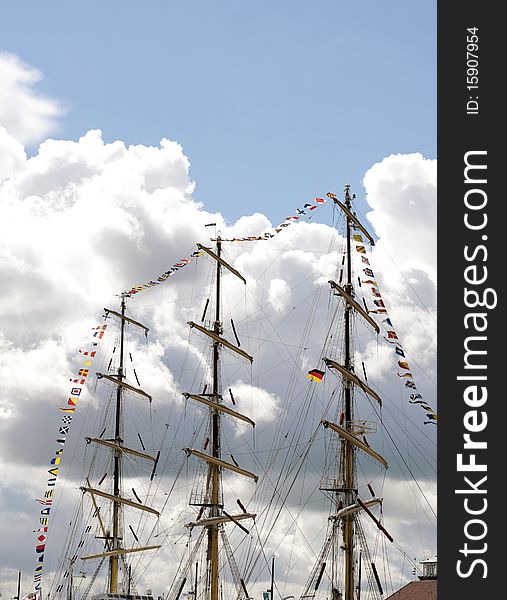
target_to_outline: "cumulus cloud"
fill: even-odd
[[[2,184],[1,271],[5,286],[2,300],[2,376],[5,393],[2,400],[2,459],[26,470],[47,460],[41,451],[54,434],[55,420],[48,417],[48,409],[55,410],[65,395],[66,375],[75,371],[77,347],[115,293],[157,275],[194,249],[192,241],[205,241],[210,232],[203,226],[213,220],[224,236],[257,233],[270,223],[260,213],[245,217],[228,227],[220,213],[211,213],[192,199],[193,182],[188,178],[189,163],[178,144],[163,139],[159,147],[125,146],[122,142],[104,143],[99,131],[90,131],[76,142],[47,140],[34,157],[28,159],[18,151],[15,168]],[[226,421],[224,432],[231,431],[223,452],[235,456],[244,468],[258,469],[260,458],[252,461],[246,457],[249,446],[275,447],[268,438],[286,433],[295,422],[301,428],[313,426],[311,417],[297,414],[303,405],[300,389],[309,389],[304,369],[314,368],[326,323],[315,313],[313,327],[302,326],[309,310],[311,315],[317,290],[324,305],[330,303],[326,282],[338,262],[336,230],[324,225],[303,223],[294,225],[269,242],[227,246],[224,255],[250,279],[247,289],[232,275],[224,275],[224,304],[233,311],[241,345],[254,355],[255,370],[244,367],[242,373],[228,354],[224,354],[223,373],[232,384],[240,412],[250,415],[262,429],[256,442],[249,442],[245,430]],[[210,377],[205,367],[206,350],[199,350],[199,336],[189,335],[186,320],[198,318],[207,296],[206,286],[195,282],[207,277],[206,257],[180,271],[161,287],[136,295],[128,306],[136,318],[147,321],[153,329],[147,353],[134,338],[129,346],[135,358],[136,375],[149,385],[156,411],[169,401],[176,407],[183,406],[181,391],[199,389]],[[378,277],[398,300],[391,311],[399,323],[398,331],[417,347],[424,335],[431,339],[424,313],[416,304],[403,302],[402,286],[389,282],[389,270],[378,270]],[[190,436],[197,447],[205,441],[206,417],[201,408],[185,406],[185,425],[175,438],[174,449],[189,445],[184,436]],[[364,347],[362,357],[371,376],[377,376],[390,388],[388,349],[370,344]],[[283,533],[283,518],[278,526],[284,542],[277,546],[281,557],[310,552],[309,548],[290,540],[302,532]],[[401,272],[421,283],[418,296],[427,292],[433,275],[420,260],[418,273],[401,264]],[[28,414],[37,424],[33,434],[15,453],[19,428]],[[78,486],[80,463],[79,454],[68,472]],[[288,590],[295,589],[298,579],[288,575]],[[224,322],[225,336],[234,339],[230,323]],[[421,361],[431,369],[433,360],[429,352]],[[228,489],[251,496],[252,492],[238,492],[237,484],[229,482]],[[101,402],[91,397],[90,405],[97,411]],[[27,383],[26,371],[38,375]],[[33,492],[24,490],[26,506]],[[287,394],[287,381],[291,384],[294,396]],[[377,227],[385,227],[380,218],[376,219]],[[44,485],[44,470],[37,485]],[[374,167],[378,179],[384,172]],[[129,381],[136,385],[131,368]],[[391,200],[397,188],[393,182]],[[183,525],[183,516],[174,522]]]
[[[157,147],[104,142],[100,130],[91,130],[76,141],[47,139],[30,159],[19,141],[31,141],[25,131],[35,118],[39,136],[44,135],[57,113],[29,91],[38,74],[11,56],[0,59],[0,74],[19,95],[35,101],[22,109],[30,118],[18,125],[15,116],[0,129],[0,272],[3,284],[0,299],[0,377],[4,391],[0,404],[0,456],[5,468],[0,490],[4,497],[1,519],[10,520],[20,512],[23,524],[37,517],[33,500],[44,488],[59,415],[57,410],[67,393],[69,378],[81,364],[77,350],[86,342],[105,305],[115,309],[115,294],[159,275],[195,249],[195,242],[210,243],[210,221],[223,237],[257,235],[272,225],[267,216],[255,212],[229,225],[221,214],[194,201],[188,160],[179,144],[164,138]],[[227,350],[221,355],[223,385],[234,390],[238,410],[257,421],[255,433],[224,418],[224,457],[266,477],[257,486],[234,475],[225,477],[227,507],[239,498],[265,516],[269,504],[274,512],[258,520],[271,525],[281,499],[274,482],[288,483],[295,474],[302,448],[328,408],[337,381],[329,372],[315,394],[305,372],[318,364],[326,330],[332,321],[322,316],[336,302],[326,281],[337,274],[341,239],[334,228],[320,223],[295,223],[270,241],[224,245],[224,258],[246,275],[247,287],[231,274],[223,273],[223,310],[233,316],[241,347],[254,356],[253,366],[239,363]],[[165,591],[178,555],[183,549],[183,524],[190,519],[183,509],[190,493],[199,493],[192,475],[200,469],[195,459],[189,459],[180,488],[174,485],[186,445],[202,449],[208,434],[207,410],[183,399],[182,391],[197,392],[210,382],[209,345],[203,335],[188,329],[187,320],[200,321],[208,297],[213,302],[209,259],[205,255],[172,276],[165,284],[138,294],[128,301],[128,314],[151,327],[148,341],[130,332],[126,379],[134,386],[139,381],[154,397],[139,409],[129,396],[125,405],[134,424],[125,434],[140,435],[148,450],[164,449],[167,471],[157,492],[140,486],[133,470],[128,472],[129,484],[162,505],[170,493],[171,503],[159,528],[168,530],[169,549],[151,559],[158,578],[139,583]],[[376,275],[403,344],[420,362],[418,375],[435,372],[434,338],[435,280],[434,254],[435,164],[419,155],[389,157],[369,170],[364,179],[372,224],[379,239],[372,256]],[[317,554],[322,537],[317,522],[325,522],[325,509],[318,485],[326,448],[319,444],[311,456],[305,476],[286,496],[294,504],[304,497],[315,507],[303,516],[291,505],[273,525],[273,535],[266,543],[267,552],[276,552],[286,573],[286,592],[295,594],[308,571],[290,565]],[[71,504],[80,500],[83,452],[77,449],[78,438],[100,423],[100,411],[108,399],[91,380],[72,424],[76,435],[66,448],[62,470],[60,514],[71,520]],[[414,417],[393,378],[392,358],[385,346],[363,343],[356,356],[394,400],[387,405],[397,416]],[[101,351],[100,368],[103,372],[114,353],[118,334],[112,321]],[[403,525],[413,524],[418,508],[404,506],[403,522],[392,524],[409,546],[413,543]],[[9,581],[19,565],[8,550],[14,544],[4,539],[2,559]],[[33,545],[29,538],[24,547],[24,571],[31,572]],[[256,590],[265,589],[265,565],[258,565]],[[232,323],[225,319],[223,336],[234,341]],[[53,566],[62,551],[54,536]],[[403,468],[394,466],[393,480],[398,486]],[[265,462],[268,452],[274,463],[268,477]],[[12,112],[0,93],[0,111]],[[204,325],[212,326],[212,309],[204,317]],[[396,257],[396,270],[385,260],[386,255]],[[63,537],[65,523],[53,526]]]
[[[34,85],[41,80],[42,74],[38,70],[22,61],[15,55],[5,52],[0,52],[0,80],[2,84],[0,88],[0,125],[4,127],[10,135],[23,144],[32,144],[39,141],[55,129],[57,118],[64,112],[61,104],[52,99],[44,97],[38,92],[33,89]]]
[[[393,257],[402,268],[420,269],[431,277],[432,281],[436,281],[436,176],[436,161],[427,159],[418,153],[404,155],[391,155],[370,168],[364,177],[364,185],[367,191],[366,200],[373,210],[367,215],[380,239],[379,246]]]
[[[0,126],[0,180],[9,177],[19,168],[23,165],[26,159],[26,155],[22,144],[7,132],[5,127]]]
[[[268,301],[275,310],[279,312],[286,310],[290,301],[290,289],[286,281],[278,278],[273,278],[270,283],[268,295]]]
[[[366,214],[379,238],[372,252],[376,275],[396,329],[402,331],[404,345],[412,355],[418,359],[434,380],[436,376],[436,266],[437,238],[436,217],[437,213],[436,160],[425,159],[420,153],[392,155],[371,167],[364,176],[366,199],[373,210]]]
[[[251,416],[257,424],[270,423],[276,419],[279,412],[279,400],[276,396],[261,388],[255,387],[240,381],[238,381],[231,386],[234,390],[234,394],[238,407],[240,411]]]

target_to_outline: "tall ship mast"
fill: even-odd
[[[92,465],[102,457],[96,456],[104,453],[110,457],[105,462],[107,470],[97,479],[93,482],[91,472],[85,476],[85,484],[80,489],[91,501],[91,524],[86,527],[85,532],[96,531],[95,540],[102,544],[103,549],[92,553],[80,552],[67,558],[69,566],[63,577],[68,577],[67,598],[73,600],[73,566],[78,558],[85,564],[90,563],[95,564],[89,581],[79,596],[84,599],[88,597],[96,581],[104,581],[107,591],[90,596],[93,600],[139,598],[132,586],[132,573],[128,558],[134,554],[157,551],[161,546],[157,544],[144,545],[140,540],[131,524],[125,521],[124,511],[127,507],[131,514],[151,517],[155,522],[160,515],[159,511],[142,501],[133,487],[132,494],[127,494],[125,488],[125,458],[130,462],[142,462],[151,474],[147,478],[153,480],[160,453],[153,455],[127,444],[125,438],[125,405],[127,392],[129,404],[138,402],[151,403],[152,397],[140,387],[128,382],[126,374],[126,325],[147,335],[148,327],[126,315],[126,302],[129,295],[124,293],[121,298],[119,310],[105,308],[105,317],[119,321],[119,335],[106,371],[95,373],[101,385],[108,384],[109,397],[105,394],[107,404],[103,413],[100,432],[94,437],[85,437],[86,443],[94,448],[96,460],[92,459]],[[63,587],[61,583],[55,590],[56,594],[61,593]],[[82,548],[85,543],[82,539],[77,548]],[[150,600],[150,594],[142,596],[144,600]],[[113,356],[117,357],[117,367],[113,363]],[[105,579],[102,568],[107,565]],[[136,379],[138,374],[132,369]]]
[[[236,598],[246,599],[250,598],[244,577],[240,572],[229,542],[225,525],[230,524],[248,533],[245,523],[256,518],[242,506],[244,512],[232,515],[225,507],[222,480],[223,471],[233,472],[257,482],[257,475],[223,459],[221,455],[222,440],[221,416],[225,414],[254,428],[255,424],[248,416],[238,412],[224,402],[221,375],[221,349],[225,347],[249,363],[253,363],[253,357],[241,349],[233,321],[231,322],[237,344],[233,344],[224,337],[221,309],[222,269],[226,269],[246,284],[244,277],[231,265],[222,258],[222,241],[219,235],[216,239],[215,251],[198,243],[198,248],[205,253],[216,263],[215,278],[215,295],[214,318],[209,329],[190,320],[187,325],[208,337],[212,345],[211,388],[207,393],[208,383],[200,394],[185,392],[184,397],[204,406],[209,411],[209,435],[206,439],[204,451],[193,448],[185,448],[185,454],[207,464],[204,489],[201,494],[193,494],[191,504],[198,509],[197,518],[185,526],[191,531],[195,528],[201,530],[188,559],[178,572],[169,592],[169,599],[177,600],[181,597],[195,563],[195,572],[193,588],[187,597],[217,600],[224,597],[221,582],[224,563],[228,563],[236,589]],[[206,545],[204,576],[199,577],[199,563],[194,561],[202,544]],[[201,320],[205,322],[208,300]]]
[[[320,423],[335,439],[329,444],[328,463],[332,471],[322,478],[320,488],[331,500],[328,530],[325,541],[300,600],[312,598],[328,598],[332,600],[357,600],[361,599],[362,569],[366,571],[371,586],[370,595],[362,597],[382,598],[383,589],[375,564],[370,558],[367,541],[361,521],[363,515],[372,520],[389,540],[393,541],[390,535],[370,508],[382,504],[382,499],[374,496],[373,488],[369,487],[373,497],[367,500],[360,498],[358,492],[357,453],[367,454],[383,469],[387,468],[387,461],[377,452],[371,448],[365,436],[375,431],[375,423],[357,420],[355,404],[369,401],[381,408],[382,398],[366,383],[366,373],[358,374],[354,359],[352,322],[358,316],[373,334],[380,334],[380,329],[377,323],[370,315],[366,305],[362,306],[356,298],[352,269],[352,237],[355,232],[360,232],[362,240],[374,245],[374,240],[353,212],[350,186],[346,186],[343,203],[334,196],[334,203],[344,213],[346,221],[344,258],[340,272],[340,281],[329,280],[329,284],[336,298],[343,306],[343,345],[341,349],[335,346],[342,356],[328,355],[323,357],[324,365],[342,379],[335,421],[324,419]],[[326,578],[329,583],[326,590],[324,583]],[[365,398],[357,398],[360,391]]]
[[[139,591],[136,583],[154,577],[166,600],[278,600],[383,600],[386,568],[378,565],[379,545],[395,541],[383,523],[383,501],[372,488],[385,477],[388,462],[376,449],[378,420],[384,431],[383,404],[377,388],[369,379],[359,351],[364,339],[379,339],[385,311],[375,291],[373,303],[364,297],[365,286],[373,284],[371,268],[354,271],[365,250],[357,243],[374,245],[374,239],[357,216],[349,185],[342,200],[329,193],[344,225],[344,235],[332,230],[332,252],[328,251],[326,268],[312,272],[314,286],[307,305],[301,295],[290,300],[302,307],[292,323],[282,308],[268,314],[263,305],[253,304],[258,314],[252,319],[247,281],[224,249],[225,242],[266,242],[300,217],[293,215],[271,233],[227,240],[216,234],[208,245],[197,244],[197,250],[159,278],[160,282],[198,257],[211,268],[206,285],[192,285],[193,297],[170,324],[186,332],[170,340],[186,347],[178,377],[164,388],[150,380],[149,393],[142,388],[133,356],[148,328],[127,311],[127,301],[139,290],[155,285],[154,281],[121,294],[119,309],[105,309],[105,317],[116,324],[118,332],[105,351],[109,354],[97,372],[94,437],[86,437],[89,468],[85,473],[80,507],[72,519],[61,570],[50,592],[51,598],[74,600],[152,600],[152,590]],[[308,537],[305,508],[310,500],[327,509],[323,527]],[[156,373],[167,379],[178,372],[171,343],[157,354]],[[290,365],[271,398],[261,395],[263,376],[288,361]],[[331,318],[311,327],[322,307],[316,299],[324,288],[330,291]],[[307,374],[322,386],[307,381],[306,372],[313,348],[321,348],[318,367]],[[296,353],[284,345],[288,327],[301,334]],[[246,328],[247,347],[253,345],[262,376],[252,376],[253,355],[240,344]],[[253,410],[262,408],[276,396],[283,410],[253,414]],[[298,214],[312,213],[326,200],[317,198],[298,210]],[[262,344],[277,343],[275,365],[272,354],[257,352]],[[293,541],[290,553],[279,550],[288,534]],[[248,401],[234,385],[256,390]],[[325,439],[325,460],[316,446],[316,439]],[[430,410],[417,392],[411,401]],[[171,410],[162,418],[152,404]],[[273,248],[284,260],[285,245]],[[401,373],[399,382],[408,384],[407,373]],[[238,330],[232,318],[240,313]],[[77,567],[86,578],[78,582]],[[141,426],[141,411],[149,422]],[[377,537],[371,552],[372,530]],[[319,478],[315,489],[307,482]],[[86,523],[81,531],[78,516]],[[336,247],[342,257],[336,262]],[[277,263],[266,259],[269,268]]]

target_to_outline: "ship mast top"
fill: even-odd
[[[364,452],[384,468],[388,466],[384,458],[358,437],[368,431],[354,419],[354,391],[357,387],[381,406],[383,402],[378,395],[355,371],[353,357],[352,332],[353,318],[356,313],[377,335],[380,330],[377,324],[356,300],[352,274],[352,245],[353,231],[359,230],[364,238],[372,245],[375,241],[353,212],[352,201],[356,195],[350,195],[350,185],[345,185],[343,203],[332,194],[328,194],[345,215],[346,224],[345,235],[344,284],[333,281],[329,281],[332,291],[343,301],[343,332],[342,363],[335,357],[323,357],[326,367],[337,372],[341,377],[340,415],[339,424],[323,419],[321,424],[339,437],[339,446],[332,445],[331,449],[334,472],[330,479],[323,478],[320,490],[331,493],[333,500],[333,508],[329,517],[330,531],[301,598],[314,597],[323,579],[326,568],[330,564],[331,600],[357,600],[360,588],[362,558],[364,554],[366,569],[373,572],[370,579],[375,581],[382,596],[380,582],[374,566],[368,559],[369,553],[364,545],[365,539],[357,513],[366,513],[386,535],[390,537],[368,507],[382,503],[379,497],[363,502],[358,495],[356,453]],[[343,562],[338,558],[343,554]]]
[[[355,503],[357,495],[356,487],[356,478],[354,454],[354,446],[345,438],[343,442],[344,459],[340,478],[343,482],[343,494],[337,496],[337,510],[343,497],[345,507]],[[353,515],[344,515],[343,532],[343,541],[345,549],[345,600],[354,600],[354,528]],[[351,244],[351,220],[347,217],[346,232],[346,279],[345,290],[351,297],[353,294]],[[344,311],[345,325],[344,351],[345,368],[351,372],[351,333],[350,304],[347,304]],[[349,379],[343,377],[343,382],[345,398],[345,428],[349,433],[352,428],[353,413],[352,400],[352,387]],[[345,206],[350,211],[351,207],[350,186],[346,185],[345,190]]]
[[[82,491],[90,494],[92,499],[99,522],[101,537],[104,541],[106,551],[82,557],[82,560],[109,558],[108,581],[109,594],[119,594],[119,562],[122,557],[133,552],[139,552],[158,549],[159,545],[124,548],[123,543],[124,536],[122,529],[122,506],[128,506],[158,516],[158,511],[140,502],[135,502],[124,497],[122,486],[122,463],[124,454],[153,463],[152,479],[158,458],[125,446],[123,436],[124,422],[123,395],[125,391],[133,392],[138,395],[151,401],[151,396],[141,389],[126,382],[125,364],[125,327],[127,323],[143,330],[146,336],[148,332],[148,327],[126,316],[126,300],[130,295],[122,292],[119,312],[108,308],[104,309],[106,316],[112,316],[120,320],[120,341],[118,365],[116,373],[97,373],[98,379],[104,379],[116,385],[113,438],[107,439],[100,437],[87,437],[85,441],[107,449],[113,454],[112,494],[93,487],[87,479],[87,485],[82,487]],[[106,527],[97,506],[97,498],[103,498],[111,504],[111,521],[110,528]]]
[[[223,470],[234,472],[257,481],[257,475],[222,459],[221,454],[221,415],[225,414],[255,427],[255,422],[248,417],[227,406],[223,401],[221,377],[221,348],[225,347],[249,362],[253,362],[253,357],[236,345],[228,341],[224,336],[221,309],[222,281],[222,269],[226,269],[246,284],[245,278],[222,257],[222,240],[219,234],[214,240],[216,244],[214,250],[201,244],[197,244],[198,248],[206,253],[216,264],[214,317],[209,329],[190,320],[187,324],[212,340],[211,392],[198,394],[184,393],[185,398],[191,399],[208,408],[210,423],[209,445],[206,452],[191,448],[185,448],[186,456],[192,456],[207,463],[206,490],[202,501],[192,503],[201,507],[197,519],[186,525],[189,529],[202,526],[207,531],[206,574],[207,600],[219,600],[221,586],[220,581],[220,557],[223,553],[219,550],[220,540],[233,576],[238,598],[249,598],[246,584],[239,571],[224,528],[225,523],[231,523],[248,533],[241,522],[247,519],[253,519],[257,516],[246,511],[238,515],[232,515],[225,511],[221,479]],[[174,598],[179,598],[187,579],[195,554],[191,554],[190,558],[179,574],[179,580],[174,583]],[[195,553],[203,539],[202,534],[196,544]],[[202,320],[203,322],[208,304],[207,302]],[[233,325],[234,335],[238,339]]]

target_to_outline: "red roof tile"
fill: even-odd
[[[433,579],[434,580],[426,580],[412,581],[402,588],[387,598],[386,600],[437,600],[437,580]]]

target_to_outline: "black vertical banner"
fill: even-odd
[[[505,262],[507,235],[507,196],[500,188],[501,177],[507,172],[501,140],[505,133],[505,103],[502,98],[504,39],[498,5],[492,2],[442,2],[438,9],[438,331],[438,456],[438,594],[441,600],[456,598],[463,600],[505,596],[507,524],[506,513],[507,454],[506,449],[507,364],[505,295],[507,276]]]

